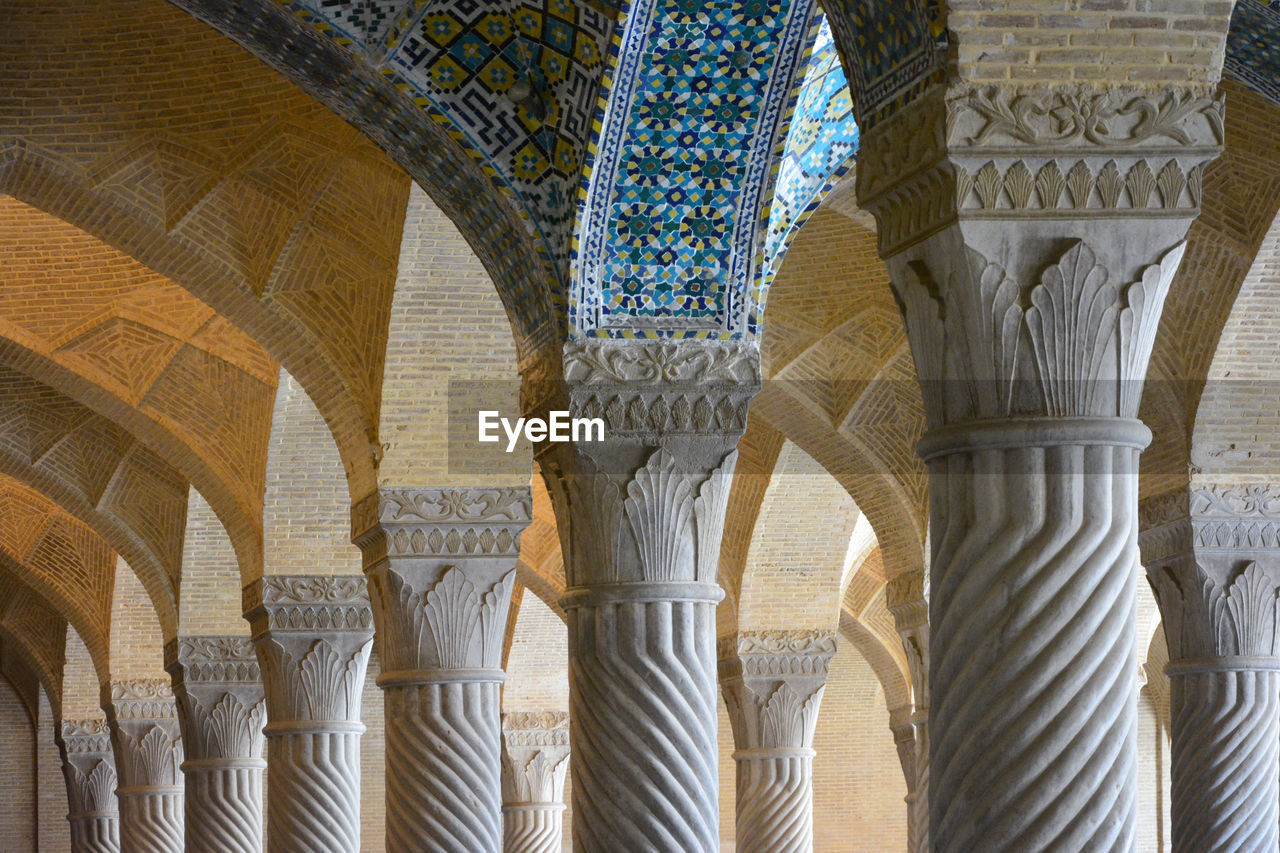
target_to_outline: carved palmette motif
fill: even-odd
[[[1173,564],[1155,567],[1148,573],[1164,619],[1171,660],[1210,658],[1225,656],[1274,656],[1280,653],[1277,630],[1280,601],[1277,596],[1277,585],[1256,562],[1249,562],[1227,585],[1218,584],[1190,559]]]
[[[397,575],[391,575],[391,582],[398,591],[400,611],[399,618],[387,620],[388,629],[387,644],[415,649],[418,666],[443,669],[458,668],[500,669],[507,614],[515,581],[515,571],[510,571],[498,582],[486,589],[477,587],[460,568],[450,566],[439,580],[423,592],[416,592]]]
[[[504,804],[562,804],[569,754],[569,721],[567,712],[511,712],[503,714],[502,788]]]
[[[1135,417],[1164,299],[1186,246],[1181,242],[1153,264],[1146,266],[1137,280],[1119,285],[1088,244],[1078,239],[1042,271],[1038,282],[1026,288],[972,247],[966,248],[965,262],[952,268],[944,286],[924,259],[910,262],[892,287],[905,320],[929,418],[933,425],[1019,415]]]
[[[743,632],[720,643],[720,678],[738,749],[758,749],[807,748],[811,745],[822,693],[836,647],[834,631],[784,631]]]

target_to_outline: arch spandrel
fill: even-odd
[[[0,591],[0,639],[5,651],[15,653],[38,678],[56,717],[60,714],[67,628],[67,621],[32,591],[18,583],[9,582]]]
[[[49,106],[49,110],[0,118],[0,134],[11,156],[0,164],[0,189],[78,226],[185,288],[294,369],[326,417],[362,495],[372,489],[382,356],[409,179],[375,144],[241,49],[165,2],[127,3],[114,12],[100,3],[65,2],[57,35],[26,16],[39,10],[17,9],[10,34],[22,42],[6,46],[10,90]],[[78,60],[57,74],[37,70],[49,55],[74,49]],[[139,44],[139,61],[122,64],[111,57],[112,44]],[[277,368],[274,359],[253,359],[258,378],[271,385]],[[229,327],[224,321],[203,331],[206,342],[228,337]],[[105,111],[119,123],[104,127],[94,118]]]

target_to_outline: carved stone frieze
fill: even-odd
[[[595,339],[566,343],[564,354],[564,373],[571,415],[604,420],[606,438],[639,440],[655,444],[665,437],[684,435],[739,434],[745,430],[748,402],[760,388],[761,378],[758,344],[741,342],[663,341],[626,341]]]
[[[858,179],[860,204],[878,217],[881,254],[891,255],[949,225],[966,219],[1020,221],[1133,217],[1190,219],[1199,213],[1203,165],[1221,150],[1223,139],[1223,101],[1184,87],[1171,85],[1155,90],[1082,84],[1073,88],[1037,89],[999,85],[978,86],[961,83],[947,90],[935,90],[863,136]]]
[[[450,558],[485,557],[519,557],[519,533],[530,523],[532,516],[532,498],[529,488],[455,488],[451,489],[384,489],[360,501],[353,510],[353,540],[363,551],[366,570],[384,555],[389,557],[414,556]]]
[[[350,576],[266,576],[245,587],[243,601],[245,615],[253,628],[255,638],[268,630],[278,632],[352,631],[372,630],[373,620],[365,578]]]

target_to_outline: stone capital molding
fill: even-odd
[[[532,521],[532,491],[528,487],[506,488],[384,489],[363,499],[352,510],[353,541],[364,551],[366,570],[382,556],[463,557],[473,556],[518,557],[520,532]]]
[[[372,611],[365,579],[360,576],[266,576],[244,587],[243,602],[245,614],[253,629],[255,639],[268,631],[279,633],[297,632],[306,634],[349,631],[362,632],[373,631]]]
[[[247,637],[229,636],[194,636],[176,638],[165,644],[165,669],[170,672],[175,684],[185,683],[189,686],[199,683],[236,684],[261,684],[260,668],[252,642]]]
[[[881,253],[890,256],[954,222],[969,220],[1039,220],[1141,218],[1191,219],[1200,212],[1203,164],[1217,156],[1223,145],[1223,101],[1197,89],[1172,84],[1154,90],[1129,87],[1099,87],[1092,84],[1053,88],[960,83],[948,89],[938,88],[863,135],[858,174],[859,203],[878,217]]]
[[[1280,655],[1280,636],[1277,632],[1280,610],[1280,585],[1257,562],[1249,562],[1227,583],[1216,583],[1195,561],[1183,560],[1156,567],[1149,571],[1149,577],[1161,610],[1172,664],[1182,661],[1228,658],[1270,658]]]
[[[91,719],[63,719],[59,726],[59,735],[64,745],[66,752],[74,754],[89,753],[110,753],[110,729],[105,719]]]
[[[1216,484],[1193,485],[1190,491],[1190,514],[1194,546],[1198,554],[1205,551],[1251,551],[1280,549],[1280,486],[1273,484],[1230,485]]]
[[[571,341],[564,346],[563,366],[570,411],[574,417],[600,418],[605,422],[607,439],[639,440],[657,446],[665,437],[687,435],[740,434],[745,430],[747,406],[761,386],[760,350],[756,342],[652,341],[591,339]]]
[[[159,678],[111,681],[104,690],[104,706],[109,718],[118,721],[130,721],[177,720],[173,689],[168,679]]]
[[[509,712],[502,715],[502,797],[504,806],[527,805],[560,806],[563,802],[564,785],[569,761],[569,721],[567,712]]]

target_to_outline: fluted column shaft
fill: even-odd
[[[722,596],[716,581],[728,490],[749,400],[759,387],[759,351],[751,345],[612,341],[573,341],[563,349],[563,392],[573,417],[599,417],[604,423],[604,440],[548,445],[538,450],[538,461],[558,517],[568,585],[562,603],[568,618],[574,848],[580,853],[655,849],[699,853],[718,851],[718,807],[715,606]]]
[[[559,853],[562,845],[565,779],[569,762],[568,714],[563,712],[525,712],[507,712],[503,717],[503,853]]]
[[[110,724],[119,778],[119,797],[121,847],[130,853],[180,853],[184,850],[184,785],[180,769],[183,759],[183,749],[174,696],[167,678],[111,682],[103,703]]]
[[[721,684],[734,733],[737,777],[736,820],[737,847],[743,853],[811,853],[813,846],[813,796],[812,785],[813,737],[829,664],[836,649],[833,631],[769,631],[740,633],[721,642],[719,667]]]
[[[182,764],[187,790],[185,801],[186,840],[188,853],[259,853],[263,845],[263,797],[265,701],[258,662],[250,639],[225,635],[221,637],[181,637],[166,646],[166,667],[172,676],[187,759]]]
[[[930,849],[928,830],[929,821],[928,798],[929,776],[929,658],[928,586],[926,573],[921,570],[906,573],[890,579],[886,586],[886,602],[903,645],[909,668],[911,696],[910,705],[890,710],[890,724],[893,731],[908,790],[905,800],[907,808],[908,852],[913,853],[927,853]]]
[[[360,739],[365,727],[360,721],[361,698],[373,634],[373,617],[363,577],[268,576],[245,588],[245,612],[253,630],[253,641],[261,669],[268,722],[265,728],[268,767],[267,818],[267,849],[273,853],[297,853],[322,850],[328,853],[357,853],[360,849]]]
[[[58,741],[68,793],[71,853],[120,853],[119,813],[115,792],[117,781],[108,725],[104,720],[62,720],[58,726]]]
[[[353,508],[353,540],[360,546],[380,632],[383,672],[378,681],[384,692],[386,731],[387,850],[397,853],[431,850],[441,853],[499,853],[502,845],[501,778],[501,712],[502,652],[522,529],[531,521],[532,501],[529,488],[383,489]]]
[[[1220,853],[1231,851],[1276,851],[1280,845],[1280,659],[1263,660],[1222,660],[1210,664],[1171,664],[1172,784],[1172,829],[1174,850]]]

